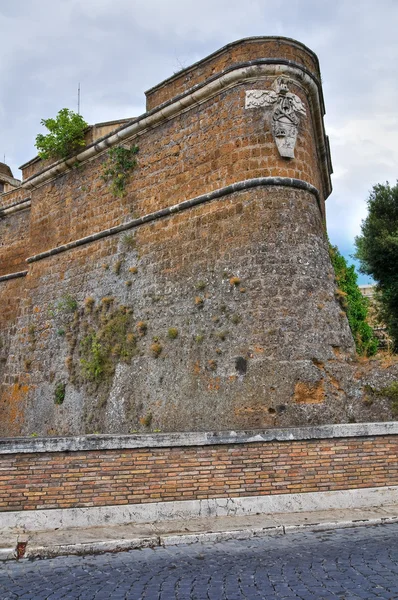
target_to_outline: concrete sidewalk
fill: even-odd
[[[247,539],[253,537],[283,535],[293,531],[304,530],[326,530],[398,522],[398,505],[370,508],[315,511],[311,512],[268,514],[245,516],[235,516],[162,521],[157,523],[145,523],[114,526],[52,530],[21,533],[9,530],[0,534],[0,560],[10,560],[19,558],[45,558],[63,555],[83,555],[107,552],[113,552],[146,547],[165,546],[234,539]]]

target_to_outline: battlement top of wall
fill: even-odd
[[[319,62],[316,54],[302,43],[290,38],[262,36],[245,38],[231,43],[211,54],[205,58],[182,70],[153,87],[146,92],[147,110],[151,110],[202,83],[210,78],[215,77],[228,70],[249,63],[253,64],[257,60],[267,59],[282,62],[294,63],[302,67],[320,80],[320,71]]]

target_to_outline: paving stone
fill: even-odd
[[[43,560],[27,560],[2,562],[0,574],[0,600],[234,600],[398,600],[398,523],[375,527],[336,530],[328,534],[317,532],[296,532],[283,537],[263,538],[150,549],[82,557],[77,556],[61,557]]]

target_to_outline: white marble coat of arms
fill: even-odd
[[[293,159],[300,120],[300,115],[306,116],[306,110],[304,105],[300,98],[295,94],[288,91],[287,81],[283,78],[277,78],[272,90],[250,90],[246,91],[246,99],[245,108],[267,108],[272,110],[271,121],[272,133],[280,155],[285,158]]]

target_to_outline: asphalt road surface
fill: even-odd
[[[0,600],[59,600],[142,600],[223,600],[260,599],[307,600],[398,599],[398,524],[366,527],[317,533],[292,533],[284,536],[259,538],[248,540],[167,547],[85,557],[58,557],[53,559],[12,561],[0,563]]]

